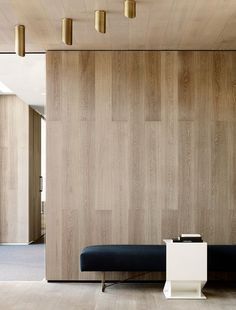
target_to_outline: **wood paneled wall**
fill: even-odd
[[[41,116],[34,110],[30,106],[29,111],[29,240],[32,241],[37,240],[41,235],[41,200],[40,185],[41,165]]]
[[[227,244],[236,242],[236,81],[236,52],[230,52],[84,52],[75,51],[67,52],[56,52],[52,51],[47,53],[47,265],[47,280],[60,280],[95,279],[99,276],[92,273],[80,273],[79,258],[81,249],[86,246],[96,244],[125,244],[129,243],[150,244],[162,243],[162,239],[176,236],[180,233],[201,233],[207,242]],[[111,274],[110,278],[118,278],[118,275]]]
[[[28,110],[28,106],[15,96],[0,96],[0,242],[5,243],[15,243],[20,242],[24,243],[28,242],[28,229],[27,225],[28,221],[28,175],[29,171],[28,162],[28,123],[29,119]]]
[[[0,243],[27,243],[40,237],[40,233],[37,229],[38,225],[40,227],[40,201],[33,198],[39,194],[34,193],[36,182],[37,184],[37,192],[39,192],[39,176],[34,173],[35,169],[40,169],[40,157],[38,161],[35,154],[39,154],[40,144],[40,140],[37,142],[41,132],[30,126],[30,124],[40,124],[40,116],[23,102],[16,95],[5,96],[1,95],[0,98]],[[36,215],[38,209],[39,211],[39,216],[32,217],[31,213]],[[36,234],[32,233],[37,230]]]

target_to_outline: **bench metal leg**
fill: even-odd
[[[128,281],[150,273],[151,272],[144,272],[140,274],[135,275],[133,276],[120,281],[109,284],[106,284],[105,281],[105,272],[102,272],[102,277],[101,284],[102,292],[105,292],[105,289],[111,286],[118,284],[123,283]]]
[[[105,282],[105,272],[102,272],[102,279],[101,283],[102,287],[100,288],[102,288],[102,292],[105,292],[106,285]]]

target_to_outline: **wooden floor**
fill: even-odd
[[[16,309],[19,310],[65,310],[88,310],[92,309],[99,310],[161,310],[178,310],[182,309],[191,310],[231,310],[236,309],[236,285],[224,287],[214,286],[208,286],[205,291],[207,295],[208,299],[199,301],[195,300],[188,301],[172,300],[165,300],[162,291],[162,284],[127,284],[117,285],[108,289],[106,293],[101,293],[99,284],[89,283],[49,283],[44,281],[40,282],[0,282],[0,308],[6,310]]]

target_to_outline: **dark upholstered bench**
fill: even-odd
[[[89,246],[82,250],[80,258],[81,267],[81,271],[97,271],[102,272],[102,291],[104,292],[106,287],[105,282],[105,271],[117,271],[122,272],[128,271],[132,272],[136,271],[141,272],[166,271],[166,250],[165,245],[96,245],[94,246]]]
[[[217,272],[236,272],[236,245],[208,245],[208,271]]]
[[[166,271],[166,250],[165,245],[98,245],[96,246],[90,246],[84,249],[81,254],[81,271]]]
[[[166,245],[96,245],[94,246],[89,246],[82,250],[80,258],[81,266],[81,271],[89,271],[102,272],[103,276],[102,281],[102,290],[104,291],[106,286],[105,283],[105,272],[114,271],[125,272],[129,271],[130,272],[153,272],[157,271],[162,272],[166,271]],[[217,272],[217,271],[234,272],[236,271],[236,245],[208,245],[208,271],[212,271]]]

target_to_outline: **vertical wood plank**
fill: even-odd
[[[96,244],[96,240],[94,235],[96,214],[95,203],[95,191],[96,187],[95,172],[96,167],[95,164],[95,122],[91,121],[79,121],[78,141],[76,145],[78,147],[79,155],[79,159],[77,163],[79,172],[78,177],[77,191],[77,195],[75,196],[78,200],[78,215],[79,221],[78,226],[79,230],[78,237],[77,241],[79,245],[79,251],[85,247],[89,245]],[[80,279],[96,279],[96,275],[93,273],[81,273],[80,271],[79,276]],[[78,264],[80,264],[80,258],[79,256]],[[86,230],[87,234],[84,233]]]
[[[79,73],[78,77],[79,81],[77,84],[79,95],[78,101],[80,109],[80,120],[85,121],[90,121],[95,120],[95,52],[91,51],[83,51],[79,53]],[[71,82],[73,86],[73,81],[71,81]]]
[[[68,210],[72,210],[78,208],[79,206],[77,195],[78,191],[79,177],[80,173],[79,166],[80,155],[77,143],[80,132],[80,123],[75,121],[74,122],[66,121],[61,124],[62,128],[63,142],[63,148],[62,150],[63,154],[62,163],[63,167],[62,171],[63,187],[63,192],[70,194],[66,195],[63,195],[63,199],[62,203]]]
[[[63,127],[60,121],[49,121],[47,124],[46,148],[47,152],[46,162],[47,176],[47,197],[46,206],[47,210],[46,217],[47,237],[46,248],[46,275],[47,279],[62,279],[62,258],[63,254],[62,249],[62,243],[63,233],[67,235],[67,232],[63,232],[62,227],[62,212],[64,191],[63,190],[64,186],[63,171],[64,167],[63,146],[64,142],[63,135]]]
[[[144,83],[143,81],[144,87],[144,95],[145,117],[145,121],[160,121],[161,119],[161,53],[150,52],[144,52]]]
[[[29,116],[29,107],[16,96],[14,95],[1,95],[0,99],[0,181],[0,222],[1,226],[0,231],[0,243],[29,243],[29,206],[28,202],[29,188],[29,130],[28,122]]]
[[[229,197],[228,193],[229,177],[229,163],[228,159],[229,153],[229,145],[228,126],[229,126],[227,122],[218,121],[212,123],[212,162],[211,160],[212,168],[212,192],[211,190],[212,198],[212,207],[214,210],[214,224],[217,229],[215,229],[215,234],[214,238],[220,242],[227,242],[229,230],[224,228],[227,227],[229,213],[228,211]]]
[[[62,218],[62,222],[61,227],[63,231],[67,230],[67,233],[62,235],[61,246],[62,253],[67,253],[66,255],[62,255],[61,267],[62,269],[61,273],[62,279],[66,277],[71,280],[78,278],[79,272],[79,267],[78,263],[80,254],[78,240],[78,233],[79,229],[78,220],[78,210],[74,209],[75,210],[69,210],[64,208],[61,210]]]
[[[80,58],[83,55],[78,55],[78,53],[73,51],[68,52],[62,52],[61,58],[61,62],[56,66],[60,67],[56,70],[60,71],[63,76],[63,79],[59,79],[54,82],[58,83],[61,88],[61,92],[60,101],[61,107],[60,109],[63,116],[61,119],[62,122],[68,121],[68,123],[76,123],[84,117],[87,117],[87,112],[89,108],[87,102],[86,98],[84,99],[83,93],[86,92],[86,85],[81,84],[84,82],[78,83],[75,82],[80,75],[83,68],[80,63]],[[84,79],[87,79],[87,72],[85,69],[84,75]],[[93,93],[93,88],[91,88],[89,92]],[[80,107],[84,104],[84,110]],[[86,64],[83,65],[86,67]]]
[[[130,128],[129,139],[129,181],[130,199],[129,206],[130,208],[141,209],[144,207],[144,180],[145,172],[143,163],[144,157],[144,147],[143,149],[144,142],[145,130],[143,117],[144,113],[143,96],[141,78],[143,67],[143,53],[133,52],[135,53],[130,54],[129,79],[129,90],[132,95],[130,103],[130,118],[129,122]]]
[[[229,122],[228,127],[228,149],[229,147],[228,156],[228,164],[229,182],[228,186],[229,202],[228,209],[230,209],[230,211],[233,211],[233,217],[234,217],[236,210],[235,211],[236,199],[235,189],[236,183],[236,173],[235,175],[236,167],[236,127],[235,122]]]
[[[196,114],[196,118],[194,122],[194,145],[195,165],[194,172],[195,176],[194,189],[194,221],[195,231],[201,232],[204,238],[213,238],[214,233],[213,229],[214,225],[212,219],[208,217],[211,216],[211,195],[208,193],[211,193],[211,122],[210,122],[212,110],[212,81],[211,77],[212,65],[212,52],[207,52],[203,53],[199,52],[196,55],[196,61],[198,69],[196,73],[196,77],[197,97],[195,110]]]
[[[164,208],[169,209],[178,209],[178,122],[178,65],[177,52],[162,52],[162,86],[163,115],[161,125],[162,146],[163,176],[163,181],[165,190],[163,194],[164,194]]]
[[[41,236],[41,194],[39,190],[40,186],[41,165],[41,116],[37,112],[30,108],[29,109],[29,162],[29,215],[29,240],[32,241],[38,240]],[[22,175],[23,169],[19,170],[19,175]],[[23,189],[19,188],[19,195]],[[25,165],[24,166],[21,168],[25,168]]]
[[[201,234],[202,235],[204,240],[206,240],[210,244],[217,244],[215,237],[215,233],[218,228],[215,225],[215,215],[214,217],[215,210],[210,207],[211,206],[205,205],[204,208],[195,209],[195,222],[196,232]]]
[[[94,240],[96,240],[96,244],[111,244],[112,242],[112,211],[110,210],[97,210],[96,213],[95,217],[94,236]]]
[[[228,67],[228,74],[230,74],[230,96],[229,101],[230,99],[230,120],[236,121],[236,53],[234,52],[229,52],[229,57],[231,58],[231,62],[229,66]]]
[[[113,243],[128,244],[128,237],[129,225],[128,221],[129,199],[129,177],[128,148],[129,136],[128,138],[129,129],[128,122],[118,122],[112,122],[112,135],[113,139],[112,150],[112,190],[111,194],[112,216],[112,234],[113,232],[112,241]]]
[[[178,225],[178,210],[172,210],[164,209],[166,210],[162,210],[162,225],[161,229],[162,235],[162,239],[171,239],[179,235],[180,231]]]
[[[112,121],[128,121],[128,116],[130,95],[128,82],[129,68],[129,64],[130,66],[129,60],[130,52],[126,52],[116,51],[111,54],[112,60]]]
[[[230,53],[222,52],[214,52],[213,57],[212,80],[213,98],[212,105],[213,103],[212,112],[212,120],[219,121],[226,121],[231,119],[233,111],[233,106],[231,101],[232,95],[232,91],[233,91],[231,83],[231,74],[232,66],[230,66]]]
[[[144,163],[145,167],[145,204],[144,202],[145,210],[145,223],[147,228],[145,234],[146,242],[152,243],[156,243],[161,242],[161,211],[163,207],[164,200],[162,178],[161,145],[161,126],[160,122],[153,122],[149,121],[145,123],[145,159]]]
[[[128,220],[129,218],[128,227],[129,225],[128,236],[128,240],[129,244],[144,244],[145,242],[145,233],[144,233],[146,229],[145,220],[145,210],[140,208],[133,208],[129,209],[129,215]]]
[[[113,143],[111,113],[111,94],[112,90],[111,73],[112,60],[111,55],[98,52],[95,59],[95,120],[96,118],[95,125],[95,163],[96,167],[95,174],[96,181],[95,190],[95,206],[96,210],[111,210],[111,204],[112,168],[112,151]]]
[[[178,98],[179,116],[179,120],[189,121],[194,119],[195,101],[196,90],[195,87],[195,76],[196,72],[195,59],[195,52],[178,52]]]
[[[62,93],[62,79],[60,78],[63,74],[62,67],[62,56],[63,56],[62,52],[54,52],[48,51],[46,55],[46,60],[47,64],[46,69],[46,74],[47,82],[46,80],[47,98],[46,113],[48,122],[50,120],[51,120],[55,121],[60,120],[62,115],[61,110],[61,99],[63,98]]]
[[[1,117],[0,128],[0,147],[8,147],[9,145],[9,127],[7,121],[9,118],[9,110],[8,108],[9,104],[7,99],[9,98],[5,96],[1,96],[0,99],[0,113]]]
[[[8,148],[6,147],[0,147],[0,231],[1,241],[3,242],[8,240],[9,231],[10,227],[10,224],[7,219],[7,210],[6,206],[8,205],[9,201],[8,189],[9,167],[8,152]]]
[[[178,154],[179,162],[178,183],[179,189],[178,204],[179,226],[180,231],[190,233],[194,228],[194,215],[193,211],[194,193],[195,195],[194,188],[194,153],[193,149],[194,145],[193,136],[193,122],[181,121],[179,127],[179,150]]]

